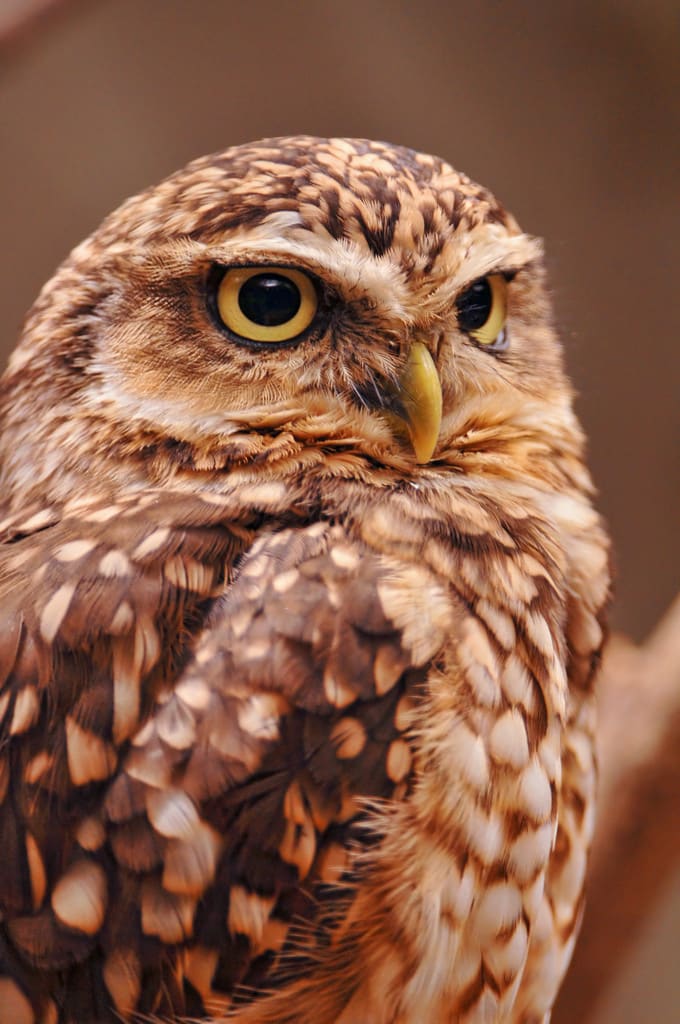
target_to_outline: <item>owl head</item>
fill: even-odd
[[[234,468],[279,474],[314,466],[338,475],[394,472],[413,479],[446,468],[459,473],[542,479],[564,460],[579,456],[581,441],[545,288],[540,245],[524,234],[491,194],[437,158],[387,144],[356,140],[289,137],[240,146],[195,161],[160,184],[127,201],[72,253],[39,295],[2,383],[0,402],[3,487],[14,501],[38,496],[59,499],[97,483],[204,482],[213,487]]]

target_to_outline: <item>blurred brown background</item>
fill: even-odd
[[[559,320],[590,441],[591,461],[616,544],[618,571],[614,624],[640,641],[678,591],[680,291],[677,281],[680,58],[680,14],[675,0],[561,0],[554,2],[355,0],[258,0],[99,0],[37,4],[48,12],[26,23],[27,0],[0,0],[0,191],[4,242],[0,256],[1,360],[14,344],[23,314],[62,257],[126,196],[153,182],[196,155],[259,137],[293,132],[376,137],[437,153],[494,189],[529,231],[545,238]],[[619,984],[608,992],[594,1020],[627,1024],[680,1021],[677,961],[679,884],[669,886],[649,929]]]

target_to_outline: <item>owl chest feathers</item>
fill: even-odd
[[[398,633],[409,664],[426,672],[400,702],[400,730],[408,742],[409,772],[393,794],[399,798],[374,810],[370,825],[381,843],[358,856],[356,866],[362,881],[332,947],[353,952],[347,971],[317,977],[337,992],[338,1022],[486,1021],[508,1019],[530,956],[530,935],[537,921],[552,912],[546,889],[546,873],[557,834],[563,728],[568,711],[564,598],[567,561],[557,535],[546,543],[547,520],[517,501],[502,513],[454,488],[436,489],[427,498],[407,487],[386,497],[351,486],[337,490],[329,518],[342,521],[327,542],[331,560],[353,569],[373,557],[380,570],[372,573],[373,599]],[[291,996],[302,1021],[320,993],[313,983]],[[242,1020],[274,1020],[255,1011]]]
[[[504,521],[449,495],[448,530],[422,531],[417,557],[393,571],[393,579],[378,592],[385,612],[403,627],[403,636],[416,658],[428,641],[431,665],[423,691],[415,699],[411,728],[415,782],[408,800],[393,806],[377,826],[385,836],[373,859],[355,909],[356,919],[370,920],[372,941],[361,951],[371,965],[341,1019],[343,1024],[364,1019],[366,1005],[372,1006],[370,1019],[388,1021],[501,1020],[514,1002],[529,953],[529,933],[544,909],[546,869],[555,840],[561,772],[561,742],[567,699],[560,565],[536,559],[536,538],[525,518]],[[409,516],[392,504],[364,515],[362,532],[384,548],[393,544],[404,553],[409,541]]]
[[[237,1012],[236,1021],[393,1021],[503,1020],[535,958],[560,960],[574,928],[592,812],[592,768],[584,754],[592,724],[567,689],[566,661],[585,664],[596,640],[582,600],[578,631],[569,641],[568,578],[577,586],[595,541],[566,542],[556,518],[516,497],[498,505],[434,474],[428,488],[405,481],[389,488],[342,480],[317,488],[312,477],[292,482],[233,478],[222,493],[131,494],[115,506],[79,499],[60,524],[58,513],[7,528],[22,535],[34,529],[44,549],[17,548],[10,561],[36,587],[49,550],[49,582],[61,599],[48,598],[39,619],[40,641],[54,647],[97,629],[95,643],[143,626],[145,658],[153,663],[167,623],[153,617],[180,610],[170,592],[214,596],[207,629],[193,637],[191,661],[124,758],[108,790],[105,811],[121,863],[137,865],[139,835],[125,832],[129,807],[148,806],[144,830],[173,865],[169,841],[157,819],[157,786],[173,776],[173,789],[164,799],[186,804],[185,789],[202,815],[193,842],[218,833],[248,846],[257,862],[257,791],[228,789],[244,816],[222,821],[214,799],[239,765],[282,786],[264,834],[269,868],[313,892],[337,860],[349,889],[342,921],[311,924],[316,950],[297,943],[275,900],[262,898],[247,866],[229,890],[228,928],[248,940],[254,959],[273,936],[299,980]],[[142,662],[121,676],[113,659],[113,725],[121,731],[117,708],[140,714],[146,702],[121,698],[144,689]],[[179,898],[154,886],[138,866],[142,908],[142,931],[152,927],[158,901]],[[576,773],[565,792],[562,770],[565,722],[579,726],[571,735]],[[565,849],[556,881],[546,881],[564,802]],[[191,889],[219,895],[213,877],[223,841]],[[80,786],[73,735],[69,736],[65,778]],[[559,934],[545,924],[559,918],[563,936],[537,947],[533,935]],[[86,613],[96,592],[102,620],[99,628]],[[101,749],[86,716],[86,750]],[[111,603],[124,586],[128,619]],[[348,819],[364,806],[363,822],[354,837]],[[539,998],[549,1006],[561,972],[554,970],[555,982]],[[188,884],[166,868],[169,886]],[[560,510],[565,522],[576,514],[564,502]],[[375,841],[355,843],[365,828]],[[184,926],[189,936],[198,925],[190,916]]]

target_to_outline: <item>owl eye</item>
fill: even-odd
[[[216,297],[217,313],[224,326],[235,335],[248,341],[264,343],[279,343],[295,339],[309,327],[317,313],[318,303],[316,288],[308,275],[295,269],[273,266],[251,266],[228,268],[218,286]]]
[[[491,351],[501,351],[507,347],[508,341],[505,326],[507,311],[507,280],[502,274],[493,274],[475,281],[458,299],[456,303],[458,322],[459,327],[481,346]]]

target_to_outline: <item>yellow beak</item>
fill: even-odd
[[[414,342],[411,347],[406,365],[399,380],[398,394],[412,445],[418,463],[427,463],[431,458],[438,442],[442,416],[442,396],[440,380],[432,356],[423,342]]]

